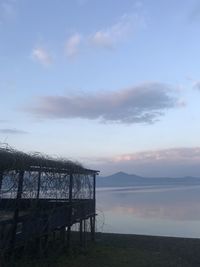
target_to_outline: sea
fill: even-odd
[[[200,238],[200,185],[149,185],[147,186],[121,187],[97,188],[97,201],[96,205],[97,211],[97,231],[113,233],[140,234],[145,235],[167,236],[174,237],[185,237]]]

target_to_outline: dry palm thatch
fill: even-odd
[[[53,172],[66,173],[71,174],[69,173],[86,174],[93,174],[98,172],[96,171],[87,169],[83,167],[80,163],[74,162],[70,160],[59,158],[54,158],[37,152],[33,153],[25,153],[14,149],[7,145],[1,145],[0,148],[0,171],[25,170],[23,171],[39,171],[37,170],[44,171]]]

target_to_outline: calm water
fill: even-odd
[[[171,236],[188,237],[196,237],[200,238],[200,186],[181,186],[170,186],[166,187],[156,186],[150,187],[139,187],[118,189],[116,188],[97,190],[97,210],[99,215],[98,218],[98,230],[105,232],[142,234]]]

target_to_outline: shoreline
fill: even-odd
[[[200,240],[200,237],[181,236],[176,236],[160,235],[148,234],[144,234],[136,233],[138,234],[132,233],[125,233],[109,232],[96,232],[96,236],[99,237],[101,235],[105,236],[108,235],[117,236],[121,236],[126,237],[126,236],[138,238],[137,237],[151,238],[172,239],[185,239],[196,240]],[[199,231],[200,233],[200,230]]]

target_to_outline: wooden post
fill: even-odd
[[[39,197],[40,193],[41,177],[41,172],[39,169],[38,174],[38,180],[37,187],[36,202],[36,209],[38,209],[39,205]],[[37,250],[37,254],[39,252],[40,255],[41,251],[41,237],[36,237],[35,240]],[[41,215],[42,214],[38,215],[41,216]]]
[[[87,245],[87,241],[86,230],[87,230],[86,227],[86,220],[84,217],[83,224],[84,232],[83,237],[84,235],[83,241],[84,247],[85,249]]]
[[[70,176],[69,187],[69,202],[73,203],[72,202],[72,196],[73,182],[73,175],[71,172]]]
[[[91,224],[91,233],[92,241],[95,241],[95,226],[96,228],[95,223],[96,207],[96,174],[93,174],[93,199],[94,211],[94,215],[90,222]]]
[[[80,226],[79,230],[80,236],[80,245],[83,246],[83,222],[81,217],[80,222]]]
[[[90,224],[91,238],[92,241],[95,241],[95,224],[94,226],[95,220],[95,216],[92,216],[88,219],[90,219]]]
[[[37,192],[37,196],[36,197],[38,201],[40,193],[41,179],[41,171],[39,171],[38,174],[38,179]]]
[[[11,240],[11,250],[13,250],[15,245],[16,234],[18,221],[19,214],[20,208],[20,200],[22,195],[23,187],[23,183],[24,171],[20,170],[22,171],[19,171],[18,178],[18,186],[16,199],[16,203],[13,219],[13,226]]]
[[[71,230],[71,225],[72,209],[72,197],[73,181],[73,175],[71,172],[69,179],[70,177],[69,184],[69,210],[68,219],[67,234],[67,243],[68,247],[70,246]]]
[[[65,239],[66,235],[65,237],[66,231],[65,227],[66,228],[64,225],[60,230],[60,238],[62,241],[64,245],[65,243]]]
[[[0,171],[0,194],[1,192],[1,190],[3,178],[3,171]],[[1,197],[1,194],[0,195]]]

